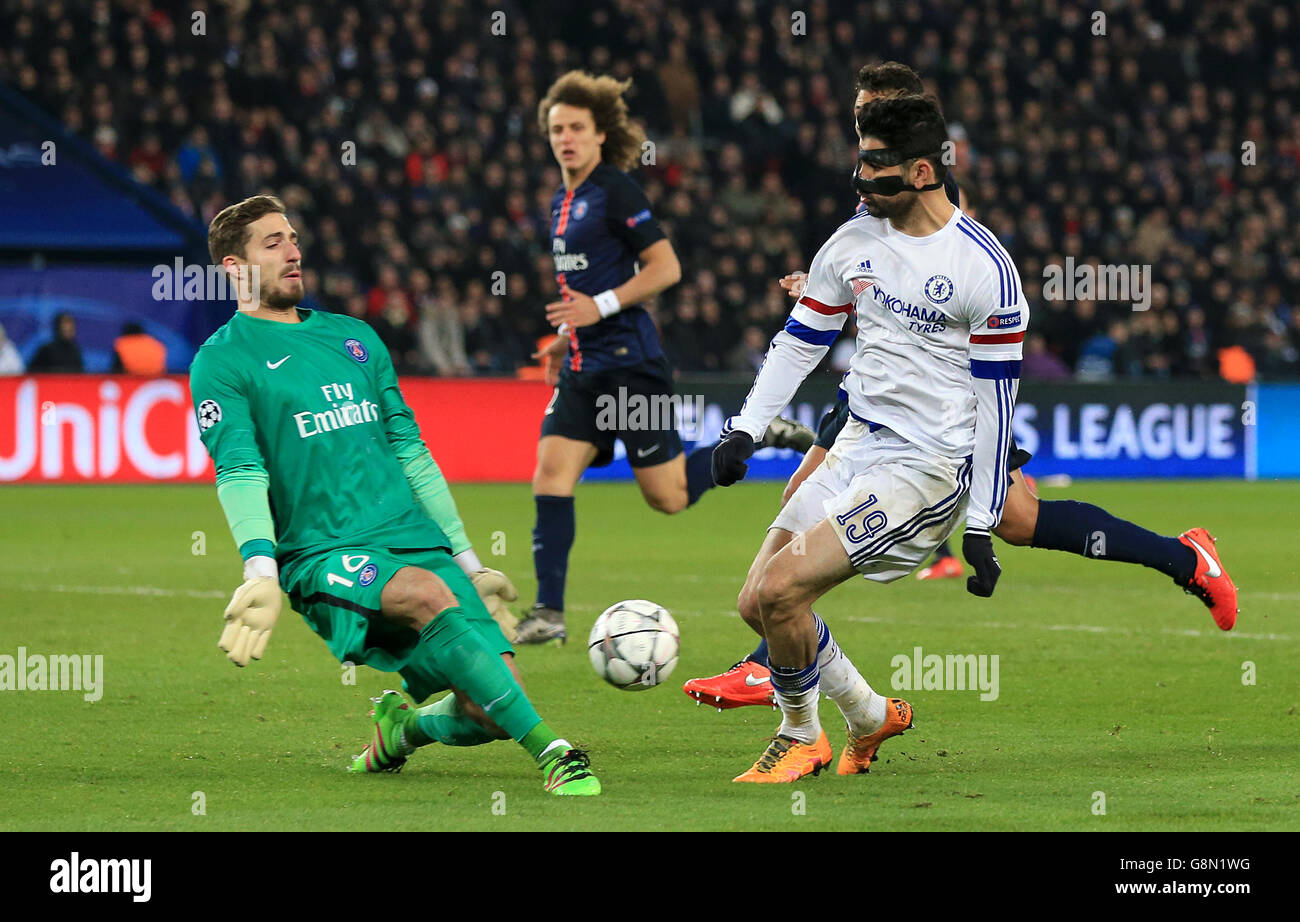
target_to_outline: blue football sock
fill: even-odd
[[[955,556],[951,547],[949,540],[946,539],[936,550],[934,554],[934,560],[936,561],[943,558]]]
[[[705,446],[698,446],[688,455],[685,464],[686,470],[688,497],[688,506],[694,504],[706,491],[715,486],[711,468],[711,458],[714,447],[719,443],[715,442]]]
[[[1091,558],[1141,564],[1167,574],[1181,584],[1190,580],[1195,571],[1196,553],[1175,538],[1159,535],[1116,517],[1095,505],[1069,500],[1057,501],[1041,501],[1038,505],[1037,522],[1031,546],[1068,552]]]
[[[753,662],[765,667],[769,667],[767,639],[763,638],[753,652],[744,658],[743,662]]]
[[[535,496],[537,516],[533,536],[533,548],[535,573],[538,584],[537,604],[563,611],[568,557],[575,538],[574,500],[572,496]]]
[[[811,664],[805,667],[784,667],[776,665],[771,666],[771,682],[784,717],[777,734],[807,744],[816,743],[821,731],[817,710],[818,700],[820,696],[818,687],[820,672],[818,657],[814,655]]]

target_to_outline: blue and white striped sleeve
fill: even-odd
[[[982,319],[971,322],[969,351],[972,382],[976,400],[976,420],[972,483],[966,531],[976,533],[987,533],[1000,522],[1010,483],[1007,460],[1011,444],[1013,412],[1019,384],[1023,341],[1028,320],[1028,309],[1008,258],[1010,277],[993,284],[992,308],[979,311]]]
[[[728,420],[723,429],[724,434],[735,429],[747,432],[758,442],[770,423],[789,403],[805,378],[819,363],[843,328],[846,318],[854,309],[853,293],[838,270],[840,261],[836,253],[845,251],[833,237],[822,248],[814,259],[803,295],[792,309],[783,329],[774,336],[753,386],[738,415]]]

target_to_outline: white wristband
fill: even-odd
[[[612,289],[599,293],[593,297],[602,318],[606,318],[620,311],[622,305]]]
[[[466,574],[471,575],[479,570],[483,569],[482,565],[473,549],[471,548],[454,555],[454,560]]]
[[[278,566],[274,558],[266,556],[253,556],[246,560],[244,566],[244,580],[250,580],[256,578],[270,578],[278,580]]]

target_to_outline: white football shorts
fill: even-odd
[[[871,581],[890,582],[908,574],[928,558],[965,518],[971,477],[972,459],[952,460],[926,452],[884,427],[871,432],[865,423],[850,418],[822,464],[803,482],[770,526],[799,534],[825,519],[830,522],[855,568]]]

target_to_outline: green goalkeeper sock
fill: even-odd
[[[463,713],[455,694],[450,694],[433,704],[417,709],[414,718],[410,719],[406,727],[406,739],[415,746],[422,746],[435,741],[450,746],[474,746],[492,742],[495,738],[476,722]]]
[[[544,728],[541,719],[501,658],[488,647],[478,633],[465,619],[461,608],[453,607],[443,611],[420,631],[420,643],[436,667],[448,680],[482,708],[487,716],[517,741],[523,743],[535,760],[542,750],[535,752],[537,738],[529,733],[536,728]],[[547,729],[550,738],[546,746],[556,739]]]
[[[568,742],[560,738],[543,722],[539,722],[520,742],[540,768],[571,746]]]

